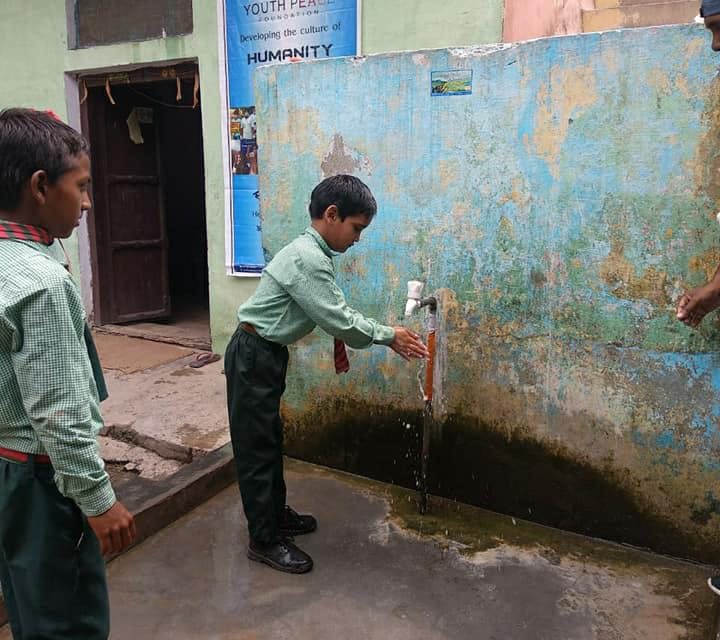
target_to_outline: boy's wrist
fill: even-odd
[[[374,343],[379,345],[390,346],[394,342],[396,333],[394,327],[386,326],[378,326],[375,338]]]
[[[106,479],[90,490],[84,493],[82,497],[76,500],[79,507],[84,514],[89,517],[95,517],[106,513],[117,501],[115,493],[110,482],[109,476]]]
[[[717,273],[711,281],[707,283],[706,287],[710,290],[711,294],[720,300],[720,273]]]

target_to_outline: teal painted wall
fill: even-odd
[[[304,227],[309,190],[327,174],[348,170],[367,180],[378,198],[380,212],[358,247],[338,261],[339,278],[352,306],[387,323],[401,322],[406,280],[420,278],[442,297],[438,419],[432,466],[434,491],[527,518],[685,556],[714,560],[720,537],[720,387],[719,324],[712,317],[696,333],[674,321],[674,302],[684,287],[703,283],[720,261],[720,233],[713,214],[720,205],[718,158],[720,83],[706,33],[696,25],[566,37],[484,49],[419,52],[265,68],[257,77],[262,166],[261,189],[267,249],[274,253]],[[421,407],[414,366],[408,366],[383,347],[352,354],[352,373],[339,379],[332,373],[331,340],[316,334],[293,349],[285,409],[289,450],[299,456],[412,485]],[[464,69],[473,71],[473,95],[430,97],[431,70]],[[307,86],[333,86],[340,99],[329,104],[304,90]]]

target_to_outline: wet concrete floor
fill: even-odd
[[[315,570],[301,577],[277,572],[246,559],[247,532],[236,487],[231,487],[110,565],[109,572],[113,618],[112,639],[235,640],[438,640],[442,639],[503,640],[666,640],[712,638],[715,600],[704,585],[707,569],[518,521],[468,507],[435,501],[433,516],[423,519],[415,515],[413,494],[392,487],[290,461],[286,474],[291,506],[313,512],[321,522],[318,532],[295,540],[315,558]]]

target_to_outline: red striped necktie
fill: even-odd
[[[31,225],[5,221],[0,221],[0,239],[13,239],[29,241],[40,243],[48,246],[54,243],[54,238],[43,228]]]
[[[334,344],[334,357],[336,374],[345,373],[349,371],[350,367],[345,343],[335,337]]]

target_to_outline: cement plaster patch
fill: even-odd
[[[129,374],[117,371],[106,372],[110,397],[101,405],[107,428],[112,436],[151,449],[163,457],[188,462],[195,456],[210,452],[229,442],[225,384],[222,360],[198,369],[188,367],[193,358],[192,353],[188,356],[152,369]]]
[[[107,437],[99,437],[99,443],[102,457],[105,462],[111,464],[122,465],[124,471],[135,473],[139,476],[151,480],[156,480],[166,478],[180,469],[184,465],[176,460],[164,458],[154,452],[142,447],[115,440]]]

